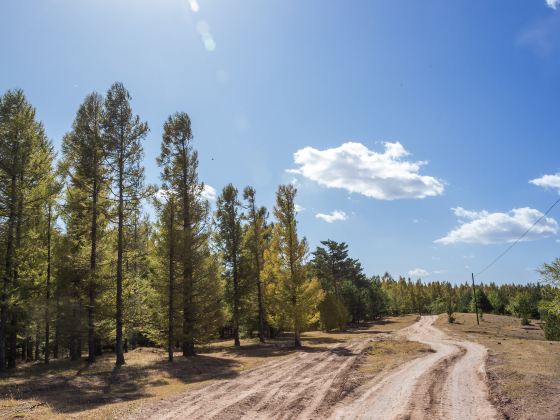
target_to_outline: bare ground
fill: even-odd
[[[486,366],[491,399],[503,418],[510,419],[524,419],[545,420],[560,419],[560,342],[546,341],[537,321],[533,320],[529,326],[521,326],[519,319],[508,316],[485,314],[478,326],[474,314],[456,313],[457,322],[451,325],[446,322],[445,317],[441,317],[436,324],[453,336],[466,340],[477,342],[487,347],[489,351]]]
[[[135,411],[139,406],[146,405],[215,383],[238,377],[264,364],[275,362],[279,363],[284,359],[306,354],[313,355],[350,340],[368,339],[406,327],[416,320],[416,316],[386,317],[369,325],[360,325],[346,332],[325,333],[317,331],[303,333],[304,348],[298,351],[293,348],[293,338],[288,335],[261,345],[256,339],[243,339],[241,348],[234,348],[231,341],[217,341],[199,348],[199,355],[193,358],[183,358],[177,352],[175,363],[169,364],[166,360],[166,354],[163,350],[150,348],[139,348],[126,354],[127,364],[118,369],[114,368],[114,354],[102,355],[94,365],[88,365],[84,361],[72,362],[66,359],[53,361],[47,367],[39,362],[23,364],[7,375],[0,375],[0,418],[86,418],[91,419],[122,418]],[[393,353],[394,358],[401,357]]]
[[[436,321],[436,316],[428,316],[398,333],[409,339],[429,345],[435,351],[427,356],[409,361],[385,375],[361,387],[355,394],[359,395],[353,402],[341,401],[333,416],[339,419],[407,418],[484,419],[497,418],[497,412],[489,401],[485,378],[484,367],[486,356],[486,349],[479,344],[450,338],[432,325]]]
[[[424,317],[418,322],[396,334],[402,339],[417,341],[430,347],[432,352],[423,351],[421,356],[400,364],[397,368],[386,370],[364,383],[365,375],[356,374],[373,343],[393,338],[386,334],[365,338],[361,337],[314,351],[302,352],[280,361],[274,361],[233,378],[210,384],[193,391],[174,396],[143,407],[131,414],[130,418],[157,419],[278,419],[298,418],[305,419],[330,417],[340,419],[440,418],[453,419],[476,418],[492,419],[499,415],[488,399],[484,369],[486,349],[479,344],[450,338],[432,325],[437,317]]]
[[[473,314],[457,314],[458,324],[446,325],[444,318],[424,317],[412,325],[415,316],[395,318],[343,333],[330,334],[311,332],[304,334],[304,348],[296,350],[291,347],[289,337],[263,346],[246,340],[240,349],[232,348],[230,342],[213,343],[202,350],[202,355],[189,359],[178,358],[172,366],[165,362],[163,352],[143,349],[129,354],[128,364],[120,370],[112,370],[110,358],[91,367],[64,365],[65,371],[37,366],[21,369],[15,377],[0,379],[0,391],[5,396],[0,402],[0,417],[44,417],[182,419],[285,419],[292,418],[309,419],[438,418],[453,419],[476,418],[560,419],[560,343],[545,342],[538,326],[520,327],[514,318],[486,316],[480,326],[475,326]]]

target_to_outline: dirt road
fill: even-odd
[[[305,419],[330,417],[340,419],[386,419],[401,418],[490,419],[498,416],[488,400],[484,376],[485,348],[475,343],[453,340],[432,325],[436,317],[423,317],[420,321],[400,331],[397,336],[428,344],[434,352],[413,360],[348,392],[348,383],[357,359],[373,340],[389,339],[389,335],[378,335],[373,338],[356,340],[323,348],[301,351],[285,359],[268,363],[231,379],[214,382],[196,390],[164,399],[153,405],[144,407],[132,417],[150,419]]]
[[[408,339],[427,344],[435,351],[426,357],[415,359],[394,370],[385,376],[361,387],[362,393],[356,400],[349,404],[343,401],[339,404],[333,416],[338,419],[383,419],[404,418],[419,419],[423,418],[458,419],[490,419],[497,418],[497,412],[488,400],[488,391],[486,386],[484,366],[487,350],[481,345],[471,342],[453,340],[432,325],[436,318],[435,316],[422,317],[420,321],[398,333]]]

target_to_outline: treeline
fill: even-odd
[[[147,345],[166,346],[171,361],[175,350],[181,349],[184,356],[194,356],[198,345],[216,337],[229,338],[239,347],[241,337],[257,334],[261,342],[286,330],[294,333],[294,346],[301,346],[300,332],[310,328],[344,329],[347,323],[374,319],[385,314],[436,312],[446,305],[458,311],[471,311],[472,288],[444,283],[413,283],[409,280],[366,276],[359,261],[350,257],[347,244],[326,240],[310,254],[306,240],[299,235],[295,199],[297,191],[293,185],[279,185],[272,214],[258,203],[256,190],[248,185],[241,191],[231,184],[224,187],[213,207],[204,196],[205,186],[198,176],[198,154],[194,147],[191,120],[186,113],[173,113],[164,124],[158,163],[161,171],[159,187],[144,184],[143,143],[150,128],[132,111],[130,95],[123,85],[115,82],[104,96],[94,93],[88,95],[78,109],[70,131],[63,137],[60,157],[56,155],[43,127],[21,90],[9,90],[0,97],[0,273],[2,277],[0,300],[0,370],[15,367],[18,360],[24,361],[68,357],[76,361],[85,355],[91,364],[103,351],[115,352],[117,366],[123,364],[128,346]],[[478,299],[483,310],[505,313],[514,311],[512,304],[520,292],[530,295],[532,318],[540,315],[551,286],[480,286]],[[156,210],[152,221],[143,209],[148,202]]]
[[[424,283],[419,280],[415,282],[401,277],[395,281],[387,272],[383,277],[373,280],[381,282],[381,287],[385,294],[385,309],[387,313],[397,315],[411,313],[425,314],[429,313],[438,314],[448,312],[473,312],[477,309],[482,314],[487,313],[518,316],[525,324],[531,319],[540,319],[543,312],[542,305],[554,299],[558,290],[551,285],[533,284],[507,284],[497,285],[493,283],[487,284],[476,284],[474,290],[472,285],[467,282],[457,285],[452,285],[447,282],[436,282]],[[476,305],[474,298],[476,294]]]

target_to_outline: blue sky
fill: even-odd
[[[84,96],[94,90],[104,94],[113,81],[122,81],[132,94],[134,109],[152,128],[144,146],[147,181],[156,184],[160,172],[155,164],[164,120],[175,111],[187,111],[192,119],[202,181],[218,190],[231,181],[240,188],[252,184],[261,203],[271,207],[278,183],[295,182],[299,187],[300,229],[314,248],[322,238],[348,242],[353,256],[359,258],[369,274],[388,272],[431,280],[464,281],[488,263],[558,198],[560,163],[558,100],[560,89],[560,5],[556,0],[478,1],[340,1],[126,0],[114,1],[28,0],[2,3],[0,17],[0,90],[23,87],[58,150]],[[480,282],[524,282],[538,280],[535,268],[559,255],[560,205],[521,243],[480,278]]]

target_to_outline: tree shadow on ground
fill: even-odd
[[[178,358],[173,364],[161,359],[141,366],[127,365],[105,369],[93,365],[90,369],[85,362],[54,361],[49,367],[42,365],[24,366],[11,373],[9,378],[4,375],[0,376],[0,397],[17,401],[34,400],[49,405],[55,410],[63,414],[77,413],[104,405],[124,401],[129,401],[152,396],[149,388],[168,384],[167,378],[175,378],[187,384],[213,379],[221,379],[235,377],[241,363],[231,359],[202,355],[189,358]],[[113,360],[113,355],[107,355],[102,358],[102,363],[106,363],[105,359]]]

